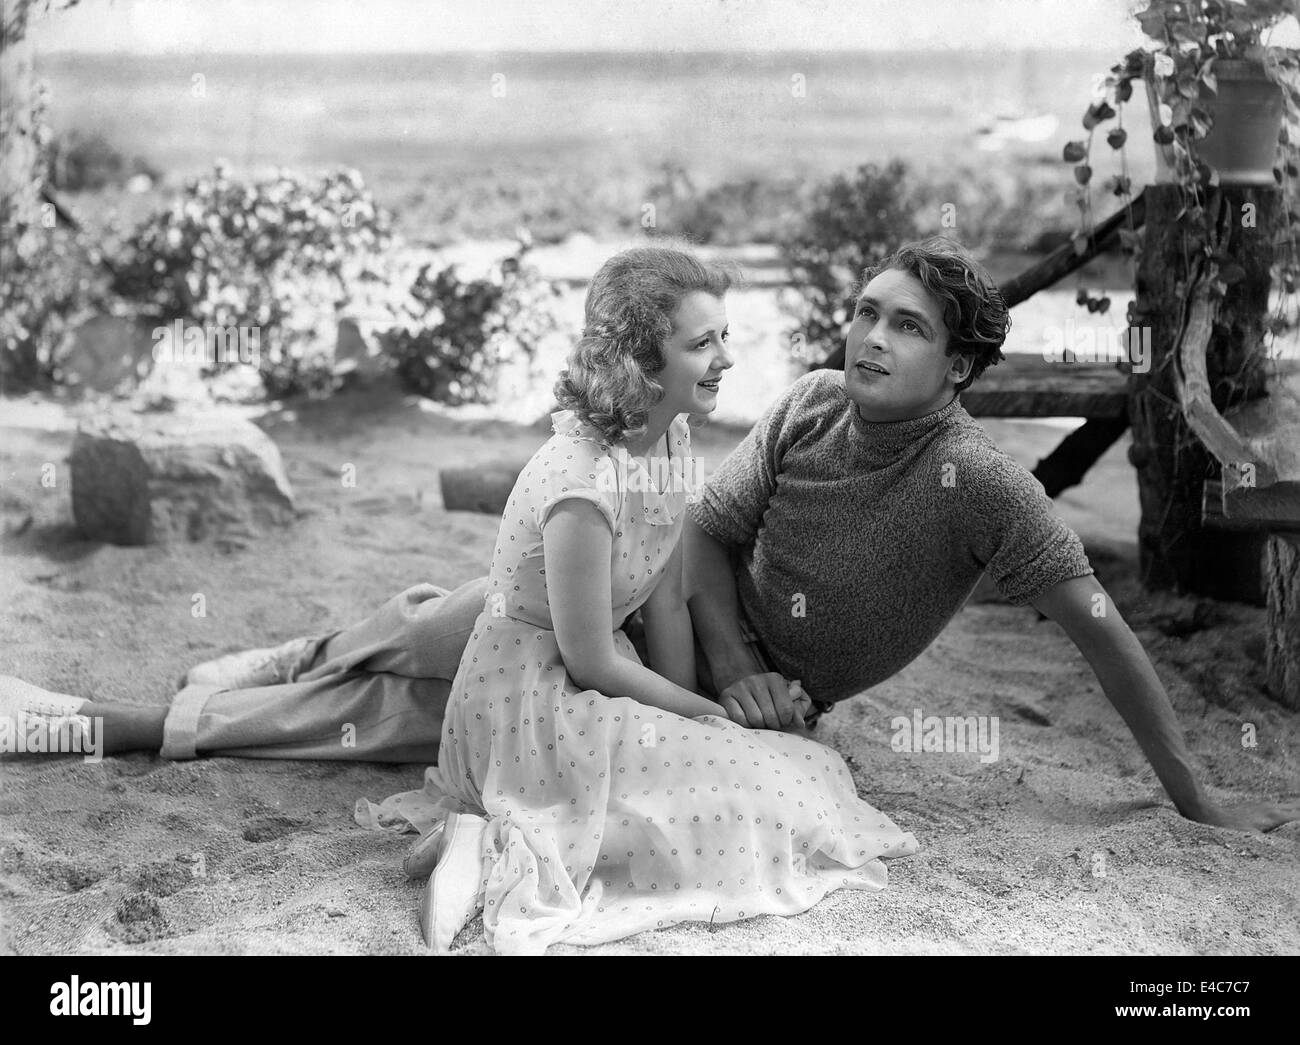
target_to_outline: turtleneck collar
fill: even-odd
[[[935,411],[919,417],[895,422],[870,422],[863,419],[856,404],[844,391],[854,430],[858,437],[857,442],[868,459],[874,462],[887,463],[897,458],[903,450],[942,426],[961,410],[960,395],[955,395],[947,405]]]

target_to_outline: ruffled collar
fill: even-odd
[[[576,435],[601,444],[603,448],[608,448],[609,443],[595,427],[584,421],[571,409],[564,409],[551,413],[553,433],[559,435]]]
[[[688,442],[682,438],[683,418],[674,418],[665,436],[668,453],[665,469],[656,468],[653,475],[640,459],[633,457],[622,443],[610,443],[595,427],[584,421],[571,408],[551,413],[553,433],[589,440],[595,443],[611,458],[616,470],[616,484],[620,495],[626,498],[629,509],[643,514],[644,520],[653,525],[672,525],[684,510],[690,483],[694,478]]]

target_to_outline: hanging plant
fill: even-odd
[[[1207,188],[1222,185],[1282,185],[1286,194],[1287,225],[1276,268],[1276,284],[1289,296],[1300,287],[1300,264],[1295,247],[1295,227],[1300,224],[1300,213],[1293,204],[1293,180],[1299,172],[1295,143],[1300,137],[1300,91],[1296,83],[1300,60],[1297,50],[1269,45],[1269,34],[1285,19],[1300,16],[1300,0],[1153,0],[1135,16],[1148,40],[1110,69],[1082,118],[1087,137],[1066,143],[1062,158],[1072,165],[1076,186],[1067,197],[1081,212],[1073,243],[1078,254],[1085,253],[1093,227],[1093,151],[1098,131],[1105,130],[1106,144],[1119,155],[1121,172],[1103,181],[1102,190],[1130,207],[1133,194],[1127,159],[1129,135],[1124,125],[1124,110],[1139,87],[1150,110],[1159,181],[1179,185],[1185,198],[1180,216],[1197,243],[1208,244],[1204,207]],[[1142,238],[1132,224],[1119,232],[1122,249],[1136,261]],[[1226,265],[1214,288],[1221,294],[1239,273]],[[1094,311],[1103,299],[1081,289],[1078,300]],[[1290,320],[1275,323],[1275,331],[1295,324]]]

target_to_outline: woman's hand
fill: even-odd
[[[752,728],[784,729],[790,727],[804,729],[804,713],[811,709],[811,701],[798,680],[788,681],[779,673],[770,672],[746,676],[724,689],[718,700],[731,720]]]

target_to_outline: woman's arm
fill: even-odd
[[[801,709],[784,676],[764,670],[743,638],[740,625],[741,610],[728,548],[687,516],[682,543],[690,584],[686,594],[692,617],[723,709],[735,720],[754,728],[781,729],[793,723],[802,723]]]
[[[608,524],[594,506],[577,498],[564,500],[555,507],[542,527],[549,606],[559,648],[569,675],[577,685],[613,696],[620,696],[689,717],[719,713],[718,705],[618,654],[614,648],[610,577],[612,538]]]
[[[698,692],[693,631],[690,616],[684,599],[682,579],[683,548],[679,539],[656,587],[642,609],[650,668],[663,677],[692,692]]]

